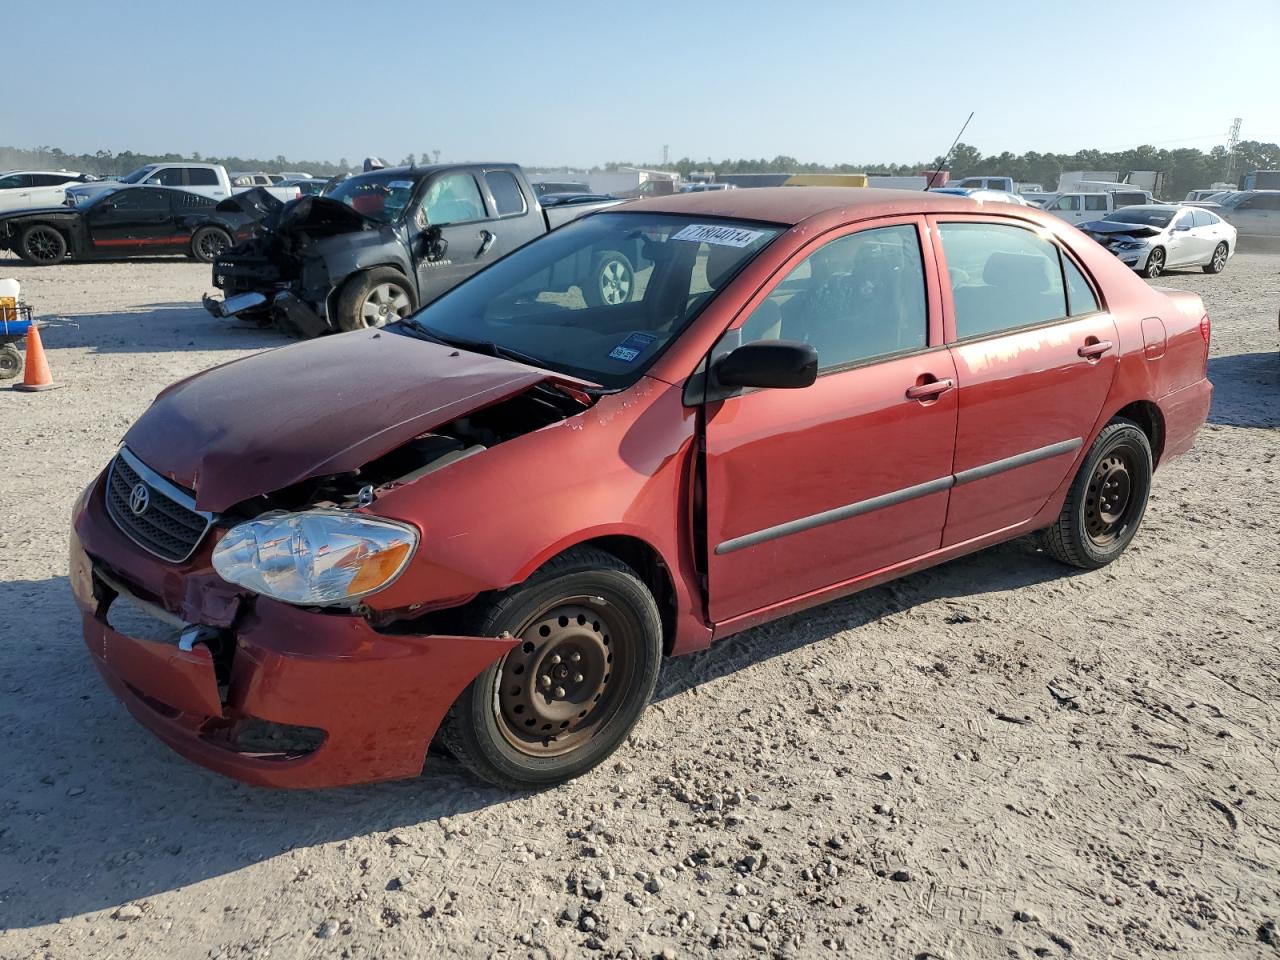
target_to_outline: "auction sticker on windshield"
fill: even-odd
[[[642,352],[655,342],[656,337],[647,333],[633,332],[609,353],[609,358],[629,363],[634,361]]]
[[[672,239],[699,242],[736,247],[743,247],[747,246],[762,236],[764,232],[726,226],[690,224],[672,236]]]

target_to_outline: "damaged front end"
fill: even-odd
[[[498,358],[460,353],[420,340],[371,331],[352,348],[383,358],[382,392],[363,407],[303,428],[297,414],[316,400],[304,385],[294,403],[265,403],[279,364],[296,365],[272,351],[184,381],[165,391],[129,433],[117,457],[76,504],[71,549],[71,577],[90,653],[103,678],[136,718],[182,755],[231,777],[262,785],[310,788],[418,775],[437,726],[468,683],[515,645],[511,637],[481,637],[456,634],[452,612],[471,597],[439,595],[434,582],[414,585],[414,604],[375,612],[359,600],[334,604],[282,601],[222,577],[217,548],[239,528],[268,518],[319,513],[378,522],[378,498],[522,435],[568,419],[593,403],[587,385]],[[315,390],[333,389],[322,375],[331,337],[290,348],[315,380]]]
[[[292,336],[315,337],[335,328],[328,317],[331,295],[355,267],[350,250],[369,245],[367,240],[343,241],[353,235],[378,233],[377,244],[387,241],[380,233],[392,229],[335,200],[311,195],[283,205],[273,197],[253,198],[263,191],[252,191],[221,202],[244,212],[246,205],[262,215],[253,236],[223,252],[213,264],[213,285],[224,291],[222,300],[204,295],[203,306],[217,318],[237,317],[264,326],[273,324]],[[277,204],[270,208],[267,199]]]

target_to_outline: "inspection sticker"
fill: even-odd
[[[632,362],[657,339],[654,335],[636,332],[631,334],[609,353],[610,358],[628,363]]]
[[[707,243],[735,247],[745,247],[763,235],[762,231],[749,230],[726,226],[690,224],[672,236],[672,239]]]

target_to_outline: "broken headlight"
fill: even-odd
[[[271,513],[233,527],[219,542],[213,553],[213,566],[221,577],[268,597],[298,605],[349,605],[389,584],[401,573],[419,543],[417,531],[407,524],[336,510],[318,509],[294,513]]]

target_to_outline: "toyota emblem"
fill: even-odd
[[[139,482],[132,488],[129,498],[129,507],[134,515],[139,516],[145,513],[149,506],[150,493],[146,484]]]

